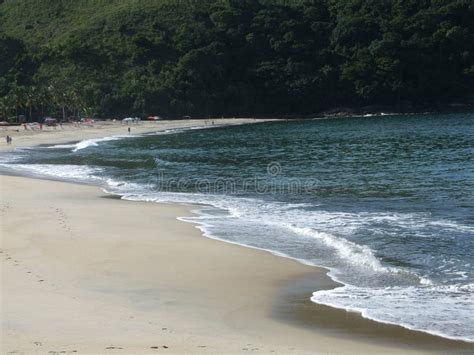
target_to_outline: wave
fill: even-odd
[[[325,232],[318,231],[305,227],[299,227],[289,224],[282,224],[287,228],[294,231],[298,234],[300,234],[314,238],[335,249],[339,256],[344,259],[349,260],[353,264],[379,272],[399,272],[400,270],[396,268],[385,267],[381,264],[380,260],[376,258],[373,251],[369,247],[360,245],[342,238],[335,237],[335,236]]]
[[[161,166],[165,165],[166,166],[179,164],[181,163],[169,161],[164,159],[161,159],[155,156],[154,161],[157,166]]]
[[[31,147],[21,148],[24,149],[34,150],[41,149],[71,149],[72,152],[76,152],[90,147],[97,146],[102,142],[113,141],[121,139],[129,138],[133,137],[137,137],[140,135],[115,135],[113,136],[87,139],[72,143],[60,144],[50,145],[43,147]]]
[[[365,288],[347,285],[330,290],[314,291],[311,300],[316,303],[359,313],[365,318],[383,323],[397,325],[411,330],[415,330],[450,339],[470,342],[474,342],[474,334],[466,329],[466,325],[472,324],[472,314],[474,314],[474,301],[473,296],[474,284],[457,285],[422,286],[374,288]]]
[[[108,178],[104,172],[104,168],[85,165],[35,164],[10,164],[9,160],[6,162],[0,161],[0,168],[13,173],[28,176],[58,180],[62,181],[77,182],[95,184],[103,188],[104,192],[109,193],[119,194],[128,192],[132,190],[134,191],[149,192],[155,186],[151,184],[143,184],[133,183],[123,180],[119,180]]]
[[[107,193],[111,193],[121,195],[122,193],[126,193],[132,190],[144,192],[149,191],[155,186],[151,184],[139,184],[109,178],[105,180],[105,185],[102,190]]]
[[[70,144],[63,144],[51,145],[44,148],[48,149],[64,149],[75,148],[77,147],[77,143],[72,143]]]
[[[96,175],[104,170],[102,168],[80,165],[74,165],[42,164],[7,164],[1,163],[0,166],[12,172],[40,177],[54,178],[63,180],[96,183],[102,180],[102,179]]]
[[[128,136],[110,136],[112,137],[108,137],[93,139],[84,140],[75,144],[75,146],[72,151],[76,152],[80,150],[85,149],[92,146],[96,146],[101,142],[112,141],[127,137]]]

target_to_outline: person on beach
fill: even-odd
[[[10,142],[10,139],[8,135],[6,137],[6,142],[8,146]]]
[[[131,128],[129,126],[128,128],[128,132],[130,135],[131,131]]]

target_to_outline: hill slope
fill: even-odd
[[[4,99],[0,104],[4,115],[13,111],[54,111],[63,106],[67,110],[107,115],[160,113],[166,115],[264,115],[309,114],[338,105],[391,105],[447,102],[472,96],[474,76],[474,4],[468,0],[439,0],[414,2],[349,0],[278,1],[224,0],[202,1],[72,0],[50,1],[6,0],[0,6],[0,92]]]

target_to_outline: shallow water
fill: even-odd
[[[360,311],[365,317],[451,338],[474,341],[474,275],[474,114],[393,116],[328,120],[306,120],[169,132],[143,136],[110,137],[72,144],[21,150],[2,157],[1,168],[41,176],[100,184],[111,192],[121,194],[128,199],[164,202],[203,203],[198,216],[187,219],[199,223],[207,236],[264,249],[311,264],[329,267],[331,276],[346,286],[314,293],[312,301],[342,308]]]

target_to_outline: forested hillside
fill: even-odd
[[[0,115],[7,116],[22,112],[28,116],[56,114],[64,107],[68,113],[79,112],[83,115],[112,116],[157,114],[170,117],[186,115],[199,116],[306,115],[339,106],[430,104],[472,100],[474,93],[474,2],[470,0],[265,0],[152,1],[124,0],[5,0],[0,5]]]

